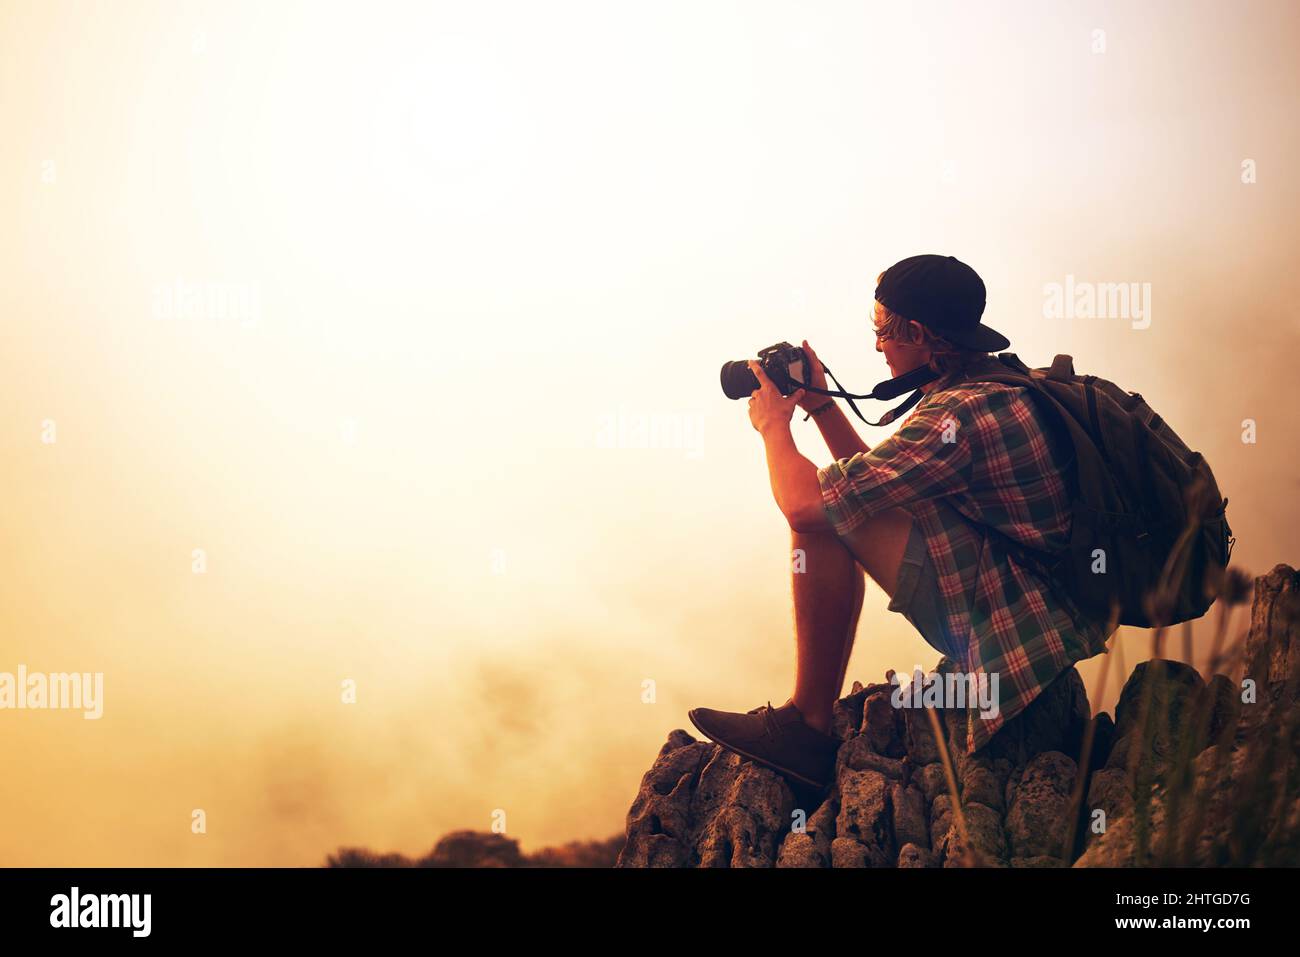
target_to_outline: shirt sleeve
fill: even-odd
[[[904,420],[898,431],[869,450],[832,463],[817,471],[825,512],[836,532],[843,535],[881,511],[936,497],[954,494],[968,487],[971,463],[970,441],[971,413],[958,402],[940,402],[920,406]]]

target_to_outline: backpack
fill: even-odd
[[[1118,624],[1156,628],[1203,616],[1217,595],[1217,580],[1228,564],[1234,540],[1226,518],[1226,502],[1203,455],[1190,449],[1138,393],[1127,392],[1108,380],[1074,373],[1072,356],[1058,354],[1049,369],[1029,369],[1015,354],[1003,352],[990,367],[967,374],[968,380],[1000,382],[1027,387],[1060,437],[1068,438],[1073,452],[1067,477],[1073,515],[1069,546],[1062,554],[1048,554],[1030,549],[1002,535],[1012,550],[1064,587],[1082,613],[1106,621],[1118,611]]]

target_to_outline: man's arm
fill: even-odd
[[[792,530],[802,532],[825,530],[831,527],[824,508],[817,467],[799,452],[787,422],[780,426],[774,425],[762,431],[772,491],[778,506],[786,518]]]
[[[850,529],[871,515],[888,508],[906,506],[921,500],[956,493],[967,486],[971,461],[969,412],[940,405],[920,406],[897,431],[877,445],[875,450],[856,453],[819,469],[797,451],[787,419],[766,420],[759,432],[763,435],[773,493],[782,512],[795,531],[815,531],[835,527]]]
[[[818,471],[827,517],[840,534],[846,533],[871,516],[889,508],[909,506],[918,501],[959,493],[968,487],[973,466],[970,433],[981,427],[994,427],[986,402],[969,408],[948,402],[921,403],[894,434],[879,442],[873,450],[831,463]]]
[[[837,459],[849,458],[860,452],[867,452],[870,448],[861,438],[839,404],[828,398],[833,404],[831,408],[813,418],[833,457]]]
[[[816,466],[798,451],[790,431],[790,421],[793,410],[806,393],[802,389],[789,397],[783,396],[775,387],[758,362],[751,360],[748,364],[758,380],[759,388],[753,391],[749,404],[750,422],[763,438],[772,490],[777,504],[794,531],[813,531],[830,528],[830,522],[826,515]]]
[[[816,393],[804,393],[798,404],[807,413],[825,406],[829,402],[831,406],[813,417],[829,450],[836,459],[848,458],[859,452],[866,452],[870,448],[860,437],[838,403],[832,398]],[[809,385],[824,390],[828,388],[825,367],[808,341],[804,339],[802,347],[809,360]]]

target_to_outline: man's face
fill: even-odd
[[[932,355],[929,346],[917,345],[900,337],[896,338],[882,339],[877,334],[876,349],[884,355],[892,377],[899,377],[927,363]],[[913,320],[907,327],[913,340],[919,341],[923,338],[921,326]]]

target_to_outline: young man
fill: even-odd
[[[923,255],[904,259],[880,275],[875,293],[875,342],[895,378],[927,364],[939,374],[895,434],[869,449],[834,399],[801,391],[784,398],[755,361],[749,364],[761,384],[749,401],[750,421],[763,438],[773,494],[806,561],[792,576],[797,648],[794,694],[779,709],[769,705],[744,714],[696,708],[689,715],[696,727],[714,742],[806,784],[824,788],[831,780],[839,740],[831,734],[832,708],[842,689],[862,604],[865,572],[890,596],[889,609],[903,614],[955,669],[997,692],[996,708],[968,711],[966,750],[974,753],[1072,663],[1105,651],[1106,624],[1084,617],[1060,587],[1040,575],[1015,545],[1054,554],[1068,545],[1071,514],[1065,479],[1070,463],[1070,444],[1051,433],[1026,388],[976,380],[979,370],[999,362],[989,353],[1007,348],[1008,339],[981,323],[986,287],[973,269],[951,256]],[[814,417],[835,461],[821,470],[797,451],[789,424],[796,405]],[[808,384],[826,389],[824,369],[805,340],[813,371]]]

